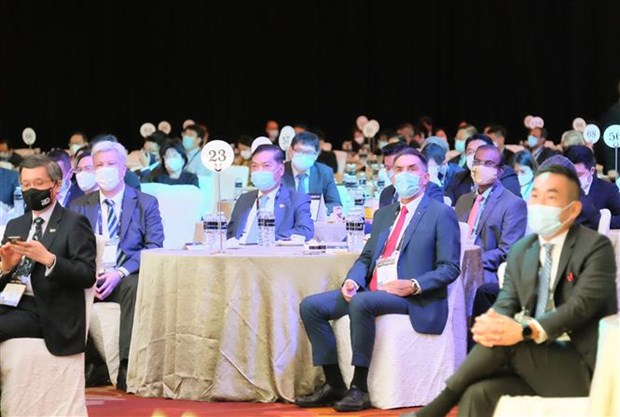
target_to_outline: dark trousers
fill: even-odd
[[[368,292],[364,291],[357,293],[348,304],[344,299],[339,289],[306,297],[300,304],[300,314],[312,346],[313,362],[314,366],[333,365],[338,364],[338,360],[335,336],[329,321],[336,319],[348,314],[351,322],[350,327],[352,347],[352,366],[370,367],[375,335],[375,320],[376,316],[387,314],[408,314],[408,303],[404,298],[381,291]]]
[[[559,397],[588,396],[591,380],[591,371],[572,343],[556,342],[539,344],[529,341],[512,346],[488,348],[478,345],[474,346],[461,366],[446,382],[447,388],[461,396],[459,404],[459,415],[492,416],[496,405],[502,395],[538,395],[544,397]]]
[[[118,285],[107,298],[102,301],[109,302],[116,302],[120,304],[120,317],[119,340],[119,360],[128,360],[133,325],[138,281],[138,274],[131,274],[121,280]]]
[[[493,305],[497,298],[500,289],[498,284],[494,283],[486,283],[477,288],[472,308],[472,313],[471,322],[468,331],[467,350],[470,351],[475,344],[471,330],[471,326],[473,326],[475,318],[487,312],[489,308]]]
[[[34,297],[24,295],[16,307],[0,305],[0,342],[10,339],[17,338],[43,338],[42,331]]]

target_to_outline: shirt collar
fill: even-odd
[[[111,197],[107,197],[102,193],[101,189],[99,190],[100,202],[101,204],[105,199],[109,199],[113,201],[115,206],[118,207],[122,207],[122,203],[125,189],[125,184],[118,193]]]
[[[398,203],[400,204],[400,208],[401,210],[404,205],[407,209],[407,213],[413,214],[419,205],[425,193],[421,193],[420,195],[408,203],[406,204],[401,203],[403,202]]]
[[[55,207],[58,201],[54,200],[50,206],[41,211],[37,214],[33,212],[33,223],[36,218],[41,218],[44,220],[44,224],[47,225]]]
[[[274,201],[275,201],[275,197],[280,187],[275,187],[271,192],[267,193],[266,194],[259,190],[258,194],[258,198],[263,197],[261,196],[266,195],[268,196]]]

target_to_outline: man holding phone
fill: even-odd
[[[85,347],[86,327],[84,289],[91,287],[95,281],[96,244],[90,225],[85,217],[64,209],[56,200],[63,176],[58,164],[45,155],[34,155],[25,159],[20,166],[19,173],[25,201],[30,211],[8,223],[0,248],[0,341],[22,337],[43,338],[48,349],[53,355],[64,356],[83,352]]]

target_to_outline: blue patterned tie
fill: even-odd
[[[307,178],[307,174],[305,173],[301,174],[299,174],[297,175],[298,181],[297,191],[303,193],[307,193],[306,184],[305,179]]]
[[[23,257],[15,272],[16,276],[28,276],[30,275],[35,262],[31,258]],[[41,240],[42,234],[42,226],[45,220],[40,217],[36,217],[33,221],[35,225],[35,231],[32,240],[37,241]]]
[[[543,245],[545,252],[545,259],[544,264],[539,274],[538,287],[538,295],[535,314],[535,318],[538,318],[552,308],[550,289],[552,285],[550,285],[552,265],[552,254],[553,244],[548,243]]]
[[[109,199],[105,199],[104,202],[108,207],[107,226],[109,234],[109,239],[113,239],[117,237],[119,233],[119,222],[114,210],[114,202]]]

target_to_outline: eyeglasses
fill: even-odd
[[[474,158],[473,165],[474,166],[483,166],[491,168],[495,168],[498,167],[498,164],[497,164],[493,161],[490,160],[482,161],[475,159]]]
[[[310,156],[312,157],[316,156],[316,152],[315,151],[311,151],[297,150],[293,149],[293,152],[299,154],[306,156]]]

